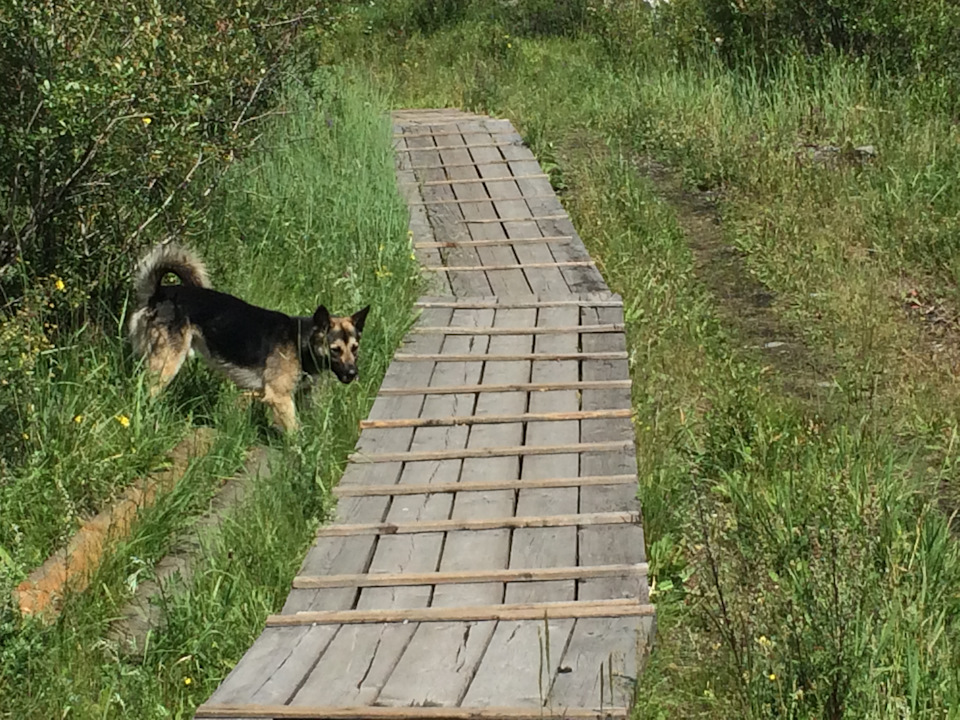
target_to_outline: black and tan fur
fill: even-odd
[[[135,306],[129,322],[129,335],[135,351],[145,359],[150,376],[150,395],[156,395],[174,378],[188,354],[194,350],[243,389],[254,392],[273,411],[275,422],[287,431],[297,428],[294,394],[303,381],[318,376],[323,369],[330,369],[344,384],[356,379],[359,344],[369,306],[351,316],[333,317],[322,304],[311,316],[292,316],[252,305],[236,297],[212,289],[203,263],[191,251],[172,243],[156,246],[139,264],[135,281]],[[176,285],[164,285],[163,280],[170,273],[181,281]]]

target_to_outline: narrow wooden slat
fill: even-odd
[[[349,461],[358,464],[397,462],[412,462],[472,458],[507,457],[582,453],[609,452],[628,449],[634,445],[632,440],[609,442],[579,443],[551,446],[530,446],[524,445],[504,447],[481,447],[441,450],[410,451],[399,453],[354,453],[349,456]]]
[[[393,360],[397,362],[497,362],[512,361],[556,361],[571,360],[575,361],[592,360],[611,360],[628,359],[628,352],[598,352],[592,353],[572,352],[570,353],[550,353],[496,354],[481,355],[471,354],[405,354],[401,353],[394,356]]]
[[[429,201],[408,201],[407,205],[412,207],[442,205],[459,204],[486,203],[494,202],[497,200],[487,197],[485,198],[459,199],[453,198]],[[517,201],[524,201],[538,199],[547,199],[557,197],[553,194],[547,194],[543,195],[529,195],[515,199]]]
[[[401,183],[401,186],[414,186],[423,187],[466,184],[483,184],[489,182],[501,182],[514,180],[537,179],[549,178],[547,174],[540,173],[536,174],[531,174],[514,176],[492,177],[486,177],[466,179],[452,179],[428,181],[421,181],[406,183]],[[516,198],[516,200],[523,200],[523,197]],[[495,198],[489,198],[491,202]]]
[[[475,300],[460,298],[445,300],[422,300],[415,303],[415,307],[428,308],[483,309],[491,308],[496,309],[506,308],[515,309],[576,306],[583,307],[622,307],[622,301],[618,299],[582,299],[560,300],[533,300],[529,301],[515,300]]]
[[[473,161],[469,162],[449,163],[444,163],[433,165],[415,165],[406,167],[401,169],[408,170],[428,170],[465,167],[478,167],[480,166],[508,164],[518,162],[530,162],[535,159],[532,157],[528,160],[491,160],[478,163]]]
[[[205,703],[197,708],[194,717],[203,720],[218,718],[236,719],[319,720],[618,720],[627,718],[628,711],[627,707],[605,707],[600,709],[574,708],[553,709],[534,707],[452,707],[414,706],[410,707],[346,706],[305,706],[222,703]]]
[[[481,134],[492,134],[504,132],[503,130],[475,129],[471,130],[466,130],[449,131],[418,133],[394,133],[392,138],[399,139],[430,137],[459,136],[466,134],[474,135]]]
[[[338,497],[355,497],[421,495],[444,493],[485,492],[507,490],[623,485],[637,485],[637,476],[628,474],[556,478],[436,483],[428,484],[388,484],[378,485],[342,484],[333,488],[333,494]]]
[[[363,420],[360,424],[361,429],[375,428],[430,427],[527,422],[544,422],[614,418],[630,418],[633,412],[629,409],[610,409],[604,410],[556,412],[491,415],[404,418],[383,420]]]
[[[591,260],[577,261],[553,262],[499,265],[459,266],[423,266],[421,269],[426,272],[463,272],[478,271],[482,272],[493,271],[516,270],[523,270],[539,268],[550,268],[594,266],[595,262]]]
[[[573,236],[548,236],[546,237],[511,238],[483,240],[432,242],[419,242],[414,244],[414,248],[419,249],[444,248],[471,247],[500,246],[536,244],[571,241]]]
[[[592,325],[575,325],[571,326],[514,328],[508,327],[489,327],[433,326],[417,326],[411,329],[410,334],[427,335],[552,335],[579,334],[589,334],[619,332],[624,332],[625,324],[618,324]]]
[[[632,511],[581,513],[547,516],[514,516],[495,518],[452,519],[403,523],[382,522],[378,523],[334,524],[321,527],[317,532],[317,537],[344,537],[358,535],[398,535],[478,530],[558,527],[573,526],[580,527],[606,525],[636,524],[640,521],[639,513]]]
[[[298,612],[290,615],[270,615],[266,620],[266,627],[278,627],[323,624],[352,624],[430,622],[542,620],[548,618],[636,617],[653,614],[653,608],[631,599],[614,599],[612,600],[502,604],[496,605],[412,608],[406,609],[396,608],[369,610],[319,611]]]
[[[630,380],[623,380],[563,382],[551,383],[521,383],[497,385],[429,386],[419,386],[388,388],[380,388],[378,395],[383,396],[410,395],[434,395],[513,392],[537,392],[559,390],[604,390],[630,387]]]
[[[568,219],[568,214],[559,214],[531,217],[521,217],[486,219],[455,219],[451,222],[477,224],[501,223],[514,222],[530,222],[547,221]]]
[[[497,583],[593,579],[597,578],[643,576],[648,572],[647,563],[544,568],[520,568],[417,573],[370,573],[315,576],[296,576],[293,581],[293,589],[304,589],[417,586],[422,585]]]
[[[488,147],[522,146],[519,142],[500,142],[498,143],[492,143],[472,144],[468,146],[464,145],[453,145],[435,146],[419,148],[397,148],[395,152],[401,152],[405,153],[429,151],[452,150],[471,150],[475,148]]]

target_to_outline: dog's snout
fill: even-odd
[[[348,367],[343,370],[341,374],[340,378],[342,382],[347,383],[352,382],[357,376],[357,369],[354,367]]]

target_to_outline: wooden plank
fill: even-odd
[[[635,679],[638,674],[638,657],[653,633],[653,617],[647,618],[592,619],[578,620],[564,653],[563,664],[572,671],[557,677],[550,693],[550,703],[575,704],[603,697],[606,702],[633,703]],[[642,524],[621,528],[622,532],[579,532],[581,563],[594,564],[601,557],[605,563],[624,557],[644,561],[644,544]],[[627,597],[646,603],[648,595],[645,578],[627,581],[621,578],[602,578],[579,583],[579,599]],[[634,490],[623,487],[612,492],[602,489],[581,489],[580,498],[581,507],[599,510],[604,508],[639,509]],[[633,426],[616,419],[598,419],[581,423],[581,440],[592,438],[633,439]],[[582,455],[583,468],[587,472],[635,472],[634,451],[602,456]],[[627,391],[590,391],[583,395],[583,407],[628,407],[632,404]],[[624,361],[595,361],[582,364],[583,376],[595,379],[627,376],[628,368]],[[588,324],[622,321],[622,310],[615,308],[582,308],[581,323]],[[592,350],[614,351],[626,348],[623,335],[590,335],[584,345]]]
[[[453,335],[512,335],[516,334],[531,335],[546,335],[610,333],[623,333],[625,325],[618,323],[617,324],[579,325],[548,327],[542,326],[527,328],[460,327],[456,326],[416,326],[411,329],[409,334],[413,335],[428,334]]]
[[[550,176],[542,173],[516,176],[511,175],[509,176],[485,177],[465,179],[453,179],[426,181],[414,183],[422,187],[435,186],[439,185],[482,184],[489,182],[506,181],[522,180],[538,178],[546,178]]]
[[[548,413],[527,413],[511,415],[459,416],[453,416],[445,418],[408,418],[388,420],[365,420],[360,423],[361,429],[370,428],[381,428],[491,424],[521,422],[549,422],[603,418],[608,417],[631,417],[632,413],[631,409],[615,409],[609,410],[575,411]]]
[[[577,487],[592,485],[626,485],[637,486],[637,476],[630,474],[621,475],[566,477],[557,478],[531,479],[445,483],[438,483],[427,485],[404,485],[390,484],[355,486],[337,485],[332,492],[337,497],[420,494],[438,492],[454,492],[459,493],[507,490],[518,490],[525,486],[546,488]]]
[[[481,163],[474,161],[468,162],[418,166],[410,166],[409,169],[416,170],[420,170],[441,168],[442,169],[454,167],[478,167]],[[499,160],[486,160],[481,164],[490,165],[509,165],[510,161],[501,159]]]
[[[467,385],[444,387],[427,386],[423,387],[410,387],[380,388],[379,396],[456,394],[473,393],[536,392],[555,390],[561,390],[580,389],[578,390],[630,388],[630,380],[613,380],[611,381],[583,381],[563,383],[522,383],[498,385]]]
[[[297,575],[293,581],[293,588],[362,587],[378,587],[420,585],[435,585],[456,583],[529,582],[548,580],[571,580],[591,578],[646,575],[648,568],[646,563],[634,565],[627,564],[591,566],[511,568],[506,569],[416,573],[373,573],[315,576]]]
[[[559,667],[560,653],[550,647],[563,647],[573,627],[573,620],[557,618],[535,627],[528,623],[500,622],[463,700],[468,704],[492,704],[505,695],[525,703],[543,705],[544,695]],[[513,532],[510,567],[577,565],[577,527],[565,525],[519,527]],[[520,516],[538,514],[546,506],[554,513],[577,513],[577,488],[542,489],[530,487],[519,490],[516,512]],[[572,601],[576,599],[576,583],[570,579],[507,585],[504,603]],[[524,458],[523,480],[554,477],[578,470],[578,454],[562,454]],[[530,446],[543,446],[576,442],[580,431],[577,420],[551,424],[530,423],[524,441]],[[574,390],[537,393],[530,400],[530,411],[570,411],[579,408],[578,392]],[[552,369],[552,377],[559,380],[576,380],[579,375],[579,362],[555,363],[534,362],[531,369],[531,380],[542,380],[548,367]],[[577,320],[579,307],[538,308],[538,327],[558,327]],[[541,335],[535,338],[537,351],[567,351],[578,348],[577,336]]]
[[[627,360],[629,355],[625,352],[599,353],[571,352],[567,353],[529,353],[512,355],[494,354],[489,354],[481,356],[404,353],[399,353],[393,357],[393,362],[490,362],[513,361],[552,361],[573,360],[577,361],[590,360]]]
[[[517,144],[514,142],[502,142],[498,143],[489,143],[477,144],[469,146],[470,150],[480,147],[505,147],[515,145]],[[462,145],[438,145],[422,149],[437,150],[463,149],[466,147]],[[414,148],[400,149],[399,147],[395,152],[402,152],[407,153],[416,152],[420,149]]]
[[[449,607],[397,608],[310,612],[303,612],[291,615],[271,615],[266,618],[266,627],[284,627],[306,625],[339,625],[501,620],[516,621],[560,618],[626,617],[651,615],[653,611],[652,606],[641,604],[632,600],[614,599],[588,602],[581,601],[559,602],[509,603],[496,605]]]
[[[451,198],[439,200],[433,200],[411,201],[409,199],[407,205],[413,207],[418,206],[432,206],[456,204],[456,205],[485,202],[490,203],[490,197],[483,197],[481,198],[463,199],[455,198]],[[415,185],[418,183],[405,183],[408,185]],[[535,196],[541,198],[550,196]],[[447,168],[452,166],[443,166]]]
[[[594,261],[590,260],[577,261],[540,263],[489,265],[485,265],[477,267],[465,266],[422,266],[421,270],[427,272],[459,272],[480,271],[487,272],[494,271],[517,270],[526,270],[532,268],[568,267],[581,266],[591,266],[595,265]]]
[[[460,222],[473,224],[494,223],[521,222],[536,222],[566,219],[569,217],[565,214],[556,214],[534,217],[506,217],[486,219],[465,219]],[[559,235],[564,233],[555,233]]]
[[[360,706],[356,707],[322,706],[256,705],[205,703],[197,708],[195,717],[204,719],[217,718],[244,718],[298,720],[610,720],[628,717],[629,707],[606,707],[597,709],[577,708],[565,708],[559,711],[553,711],[547,708],[482,707],[473,708],[459,707],[433,707],[427,706],[401,707]]]
[[[355,453],[349,456],[350,462],[359,464],[378,463],[435,461],[469,458],[484,458],[506,456],[524,456],[579,453],[612,452],[633,448],[632,440],[612,442],[578,443],[555,446],[514,446],[442,450],[411,451],[396,453]]]
[[[445,248],[467,246],[478,247],[507,245],[538,244],[569,241],[571,236],[555,236],[516,238],[455,241],[426,243],[415,243],[415,248],[425,248],[430,247]]]
[[[321,527],[317,533],[317,537],[340,537],[354,535],[399,535],[442,532],[462,530],[481,530],[507,528],[580,526],[632,524],[639,521],[639,513],[631,511],[626,512],[581,513],[547,516],[495,517],[491,518],[432,520],[407,523],[385,522],[375,523],[335,524]]]
[[[455,308],[532,308],[573,306],[584,307],[622,307],[622,300],[617,296],[612,297],[616,299],[599,299],[581,298],[566,300],[501,300],[497,299],[483,300],[477,300],[465,298],[447,299],[424,299],[415,303],[415,307],[428,308],[450,307]]]
[[[390,705],[458,705],[486,649],[497,622],[445,622],[420,624],[409,646],[381,692],[379,702]],[[447,532],[440,571],[478,570],[495,567],[507,568],[509,562],[511,529],[499,529]],[[501,489],[482,492],[456,492],[452,519],[471,519],[514,515],[515,492]],[[436,586],[432,606],[447,607],[503,602],[504,585],[500,583],[454,584]],[[464,458],[459,485],[463,490],[481,484],[492,476],[515,481],[520,477],[521,463],[518,457]],[[471,448],[522,444],[524,431],[522,423],[472,426],[470,437]],[[508,393],[501,395],[477,395],[476,414],[523,412],[527,406],[526,393]],[[504,361],[485,365],[484,383],[529,381],[529,362]],[[498,336],[490,338],[490,350],[505,353],[529,352],[534,346],[530,336]],[[536,312],[528,309],[506,309],[496,311],[495,326],[530,326],[536,323]]]

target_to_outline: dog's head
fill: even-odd
[[[321,304],[313,315],[314,331],[311,341],[313,352],[320,357],[325,357],[330,368],[342,383],[350,383],[358,376],[357,363],[359,351],[359,345],[366,317],[370,308],[366,307],[351,316],[331,316],[327,309]]]

